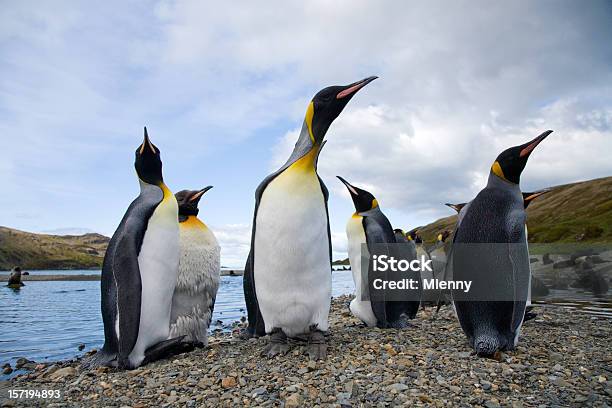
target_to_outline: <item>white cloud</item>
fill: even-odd
[[[221,248],[221,262],[223,266],[241,268],[243,268],[250,249],[251,229],[251,225],[237,224],[228,224],[230,225],[211,226],[211,229],[214,233],[218,241]]]

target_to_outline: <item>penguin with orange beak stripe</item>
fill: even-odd
[[[177,282],[172,301],[172,309],[170,323],[170,337],[185,336],[183,341],[200,347],[207,346],[207,332],[211,320],[220,278],[220,247],[214,234],[198,217],[199,210],[198,205],[202,196],[213,187],[209,186],[199,190],[183,190],[175,194],[179,207],[178,214],[180,241],[180,249],[179,272]]]
[[[288,338],[305,339],[308,343],[307,348],[310,358],[316,360],[326,358],[326,343],[324,334],[328,329],[328,317],[331,299],[331,241],[328,210],[328,190],[317,174],[317,161],[328,129],[357,92],[377,77],[370,77],[345,86],[331,86],[323,89],[316,94],[308,106],[301,131],[293,151],[286,163],[277,171],[265,178],[256,190],[251,247],[244,274],[244,290],[249,322],[244,337],[270,333],[270,342],[263,353],[269,357],[289,351]]]
[[[460,218],[455,231],[449,262],[452,268],[454,280],[473,281],[472,296],[453,290],[454,305],[461,326],[470,344],[479,355],[491,355],[498,351],[514,349],[518,341],[529,298],[531,275],[526,229],[525,201],[519,187],[520,177],[532,152],[552,131],[548,130],[525,144],[507,149],[498,155],[491,168],[487,186],[467,205],[460,209]],[[479,294],[495,294],[496,300],[480,300]]]

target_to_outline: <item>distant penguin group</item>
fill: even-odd
[[[408,262],[426,258],[438,266],[429,276],[412,270],[404,277],[420,282],[427,278],[440,278],[440,269],[452,267],[453,278],[488,285],[508,296],[500,299],[474,299],[452,292],[455,311],[470,344],[478,354],[487,355],[516,347],[530,297],[530,272],[525,210],[530,202],[548,190],[520,193],[519,179],[531,153],[553,131],[547,131],[527,143],[507,149],[498,156],[491,167],[487,186],[469,203],[446,204],[459,212],[454,231],[440,233],[435,245],[428,250],[415,228],[407,233],[393,226],[372,194],[337,176],[348,191],[355,208],[347,223],[348,252],[356,293],[349,306],[351,314],[366,326],[384,329],[404,329],[415,318],[424,297],[422,289],[418,289],[416,298],[404,299],[373,295],[372,282],[381,275],[370,263],[371,256],[382,249],[388,255],[398,254]],[[103,263],[101,285],[101,306],[105,338],[104,347],[89,361],[92,366],[102,365],[131,369],[163,357],[185,345],[205,347],[220,280],[220,247],[214,234],[198,217],[200,200],[212,186],[197,190],[182,190],[174,195],[164,182],[159,148],[152,143],[145,128],[143,141],[135,152],[135,166],[141,193],[129,206],[110,242]],[[311,359],[325,359],[327,352],[328,317],[331,299],[331,263],[332,249],[328,205],[329,193],[317,171],[318,161],[328,129],[358,91],[377,78],[373,76],[344,86],[330,86],[319,91],[308,104],[299,137],[287,162],[263,180],[256,189],[250,248],[245,267],[243,283],[249,323],[240,337],[247,338],[268,335],[268,342],[261,354],[270,357],[287,353],[291,344],[304,344]],[[467,249],[483,244],[491,246],[476,256]]]

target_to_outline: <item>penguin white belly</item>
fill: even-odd
[[[348,250],[352,273],[356,291],[355,297],[351,302],[349,307],[352,314],[370,327],[376,327],[377,320],[372,310],[370,301],[365,301],[361,300],[363,295],[361,268],[361,255],[362,244],[366,244],[366,237],[363,225],[363,217],[358,215],[353,215],[349,220],[347,224]],[[368,257],[370,254],[363,254]]]
[[[207,332],[211,316],[211,308],[217,293],[220,277],[220,248],[214,235],[203,223],[192,216],[187,221],[180,223],[180,255],[177,284],[173,295],[169,339],[184,335],[186,341],[207,344]]]
[[[161,341],[166,340],[168,336],[172,296],[175,288],[178,272],[179,251],[178,206],[175,197],[170,193],[166,193],[166,196],[157,207],[149,220],[138,258],[142,285],[140,322],[137,342],[129,356],[130,363],[137,367],[144,360],[145,350]]]
[[[268,184],[261,198],[257,214],[254,241],[254,274],[256,295],[265,324],[266,333],[280,327],[289,337],[308,332],[311,325],[316,325],[319,330],[324,331],[328,330],[328,317],[331,299],[331,267],[327,216],[324,198],[316,172],[302,169],[296,169],[292,166],[279,175]]]

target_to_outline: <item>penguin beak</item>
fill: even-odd
[[[529,155],[535,148],[541,142],[549,135],[554,131],[551,130],[547,130],[541,134],[531,141],[527,143],[527,146],[523,148],[520,152],[519,156],[522,158]]]
[[[358,196],[359,194],[351,184],[346,181],[346,180],[339,176],[336,177],[346,186],[352,196]]]
[[[199,191],[191,197],[189,198],[189,202],[198,202],[201,197],[209,190],[213,188],[213,186],[208,186],[203,189]]]
[[[144,128],[144,139],[142,144],[140,147],[140,154],[142,155],[144,152],[146,146],[148,146],[152,153],[156,155],[157,152],[154,146],[151,142],[148,136],[148,134],[146,126]]]
[[[453,209],[458,213],[460,212],[460,210],[467,204],[463,203],[457,204],[445,203],[445,205]]]
[[[551,191],[553,190],[551,189],[547,189],[538,191],[535,192],[523,193],[523,197],[524,207],[526,209],[532,201],[538,197]]]
[[[530,193],[525,197],[524,198],[525,201],[531,201],[540,196],[552,191],[552,189],[545,189],[547,190],[543,190]]]
[[[343,88],[336,96],[336,99],[342,99],[353,95],[368,84],[379,77],[376,76],[372,76],[348,85]]]

